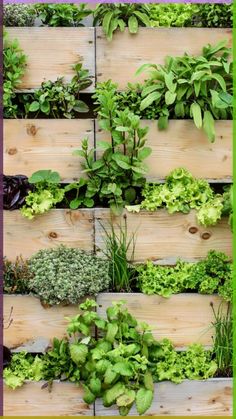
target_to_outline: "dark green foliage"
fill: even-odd
[[[192,19],[192,25],[195,26],[207,27],[224,28],[229,28],[233,27],[233,4],[204,3],[198,5],[198,10],[193,14]]]
[[[92,13],[92,10],[86,9],[86,3],[74,4],[73,3],[69,4],[54,4],[56,3],[48,4],[35,4],[34,8],[43,25],[53,27],[71,27],[76,26],[74,27],[85,26],[81,22],[83,19]]]

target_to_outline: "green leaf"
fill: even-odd
[[[123,394],[125,390],[125,387],[123,383],[119,382],[113,386],[113,387],[106,391],[104,395],[107,403],[110,405],[111,405],[115,402],[117,398]]]
[[[113,16],[113,11],[109,11],[109,13],[108,11],[104,17],[102,25],[104,33],[107,35],[109,34],[109,31],[111,20]]]
[[[161,93],[159,92],[152,92],[152,93],[148,95],[145,99],[143,99],[141,103],[140,108],[141,111],[145,109],[149,106],[155,101],[159,99],[161,97]]]
[[[129,31],[132,35],[133,34],[137,33],[138,29],[138,21],[136,17],[135,16],[131,16],[128,21],[128,25]]]
[[[142,149],[138,151],[138,155],[139,159],[143,160],[147,158],[152,152],[152,149],[149,147],[143,147]]]
[[[150,26],[150,21],[147,15],[139,11],[134,11],[133,14],[137,16],[142,23],[146,26]]]
[[[217,80],[217,81],[224,92],[226,92],[227,88],[226,90],[226,85],[225,81],[221,75],[217,73],[214,73],[210,76],[214,79]]]
[[[116,403],[118,407],[128,406],[132,404],[135,400],[136,394],[134,390],[129,389],[125,389],[125,393],[117,398]]]
[[[74,362],[78,365],[85,363],[88,352],[88,347],[84,344],[76,344],[76,343],[70,345],[70,354],[73,361]]]
[[[35,101],[34,101],[30,104],[29,109],[30,112],[35,112],[39,110],[40,106],[39,102]]]
[[[125,29],[125,23],[123,19],[118,19],[118,25],[120,29],[120,30],[122,33]]]
[[[95,401],[96,397],[85,384],[82,384],[82,386],[84,390],[85,394],[84,392],[83,398],[84,402],[88,404],[92,404]]]
[[[70,209],[74,209],[74,210],[78,208],[81,204],[82,203],[82,199],[78,198],[73,199],[75,200],[70,201]]]
[[[87,105],[82,101],[81,100],[77,100],[75,106],[72,108],[76,111],[80,113],[85,113],[89,111],[89,109]]]
[[[56,184],[60,182],[60,176],[58,172],[54,172],[50,170],[41,170],[34,172],[29,179],[29,182],[33,184],[39,183],[41,182],[54,183]]]
[[[146,371],[144,375],[144,384],[146,389],[149,390],[154,391],[154,385],[152,375],[150,371]]]
[[[176,83],[173,83],[174,77],[173,73],[169,72],[171,73],[165,73],[164,75],[165,83],[168,89],[171,93],[175,93],[176,87]]]
[[[177,93],[172,93],[171,91],[167,91],[165,94],[165,101],[166,105],[170,105],[174,103],[175,100],[177,95],[175,94]]]
[[[109,367],[106,371],[104,377],[104,383],[107,384],[112,384],[112,383],[117,377],[117,373],[114,371],[113,371],[112,367]]]
[[[97,144],[97,148],[104,149],[102,150],[107,150],[111,148],[111,146],[109,142],[105,141],[98,141]]]
[[[168,125],[168,116],[160,116],[158,120],[158,129],[161,130],[167,129]]]
[[[107,328],[106,340],[111,343],[113,343],[115,339],[115,337],[118,331],[118,325],[115,323],[108,323]]]
[[[99,378],[95,377],[93,378],[91,378],[89,382],[89,386],[91,391],[92,391],[92,393],[96,395],[100,393],[101,389],[101,380]]]
[[[125,362],[120,362],[116,363],[113,367],[113,370],[117,373],[123,376],[132,376],[133,374],[132,369],[128,362],[127,362],[123,361]]]
[[[50,111],[50,105],[48,101],[44,101],[40,106],[40,109],[43,113],[48,114]]]
[[[202,126],[202,115],[201,108],[198,103],[195,102],[191,104],[190,109],[192,113],[194,122],[197,128],[200,129]]]
[[[144,388],[140,388],[137,393],[136,396],[136,404],[137,410],[139,414],[140,415],[144,414],[151,406],[153,399],[153,391]]]
[[[214,142],[215,140],[215,124],[214,119],[210,111],[204,111],[203,124],[203,128],[210,142]]]

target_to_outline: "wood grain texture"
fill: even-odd
[[[93,405],[88,405],[82,400],[83,394],[83,390],[72,383],[55,381],[53,383],[52,390],[50,393],[47,388],[41,389],[41,386],[45,384],[44,380],[39,382],[27,382],[20,388],[13,390],[4,385],[4,416],[49,416],[47,417],[56,416],[93,416],[94,412]]]
[[[220,41],[225,39],[229,41],[229,45],[232,45],[232,29],[196,28],[139,28],[138,35],[129,34],[127,27],[123,33],[117,32],[114,36],[112,42],[108,42],[101,28],[96,28],[97,62],[96,70],[97,74],[97,81],[100,82],[110,79],[119,84],[119,89],[124,90],[128,82],[135,82],[143,80],[148,77],[146,72],[139,77],[135,77],[135,73],[140,66],[147,63],[163,64],[166,56],[181,56],[186,52],[189,54],[197,55],[201,54],[202,48],[209,43],[213,45]]]
[[[137,262],[143,262],[149,259],[155,261],[166,261],[166,263],[174,263],[179,258],[186,260],[197,260],[206,257],[208,251],[212,249],[218,250],[224,252],[231,257],[232,249],[232,234],[229,227],[227,218],[221,220],[216,226],[208,227],[198,226],[196,219],[195,211],[191,211],[189,214],[177,213],[171,215],[164,209],[153,212],[142,211],[137,214],[123,212],[127,218],[128,234],[135,233],[136,241],[134,260]],[[120,224],[123,225],[122,217],[112,217],[109,209],[96,209],[95,214],[95,243],[97,248],[100,249],[104,247],[104,234],[101,223],[108,229],[111,222],[116,226]],[[196,232],[194,235],[189,231],[191,227],[196,227]]]
[[[81,164],[82,158],[72,155],[74,150],[81,148],[82,141],[86,136],[89,140],[89,148],[94,147],[94,124],[93,120],[82,119],[75,119],[71,120],[63,119],[56,120],[50,119],[18,119],[14,120],[4,120],[4,174],[7,175],[23,174],[29,176],[34,172],[38,170],[49,169],[58,171],[63,181],[70,182],[83,176],[86,176],[82,173]]]
[[[51,343],[54,337],[61,339],[66,335],[66,328],[68,324],[64,317],[73,317],[79,313],[78,305],[62,306],[55,306],[46,308],[42,306],[39,299],[35,297],[27,295],[4,295],[4,345],[16,351],[26,350],[30,352],[44,352]]]
[[[82,210],[76,211],[56,209],[37,217],[33,220],[29,220],[22,216],[18,210],[14,211],[4,211],[4,255],[13,261],[19,253],[25,258],[27,258],[37,251],[43,248],[48,248],[63,244],[69,247],[78,247],[85,250],[92,251],[94,242],[93,219],[93,210]]]
[[[213,312],[210,303],[213,302],[216,312],[222,300],[216,295],[185,294],[177,294],[168,299],[155,295],[150,296],[139,293],[124,293],[120,294],[116,293],[101,293],[97,295],[98,310],[98,314],[105,318],[105,312],[112,302],[116,302],[122,300],[126,301],[126,306],[132,315],[140,321],[145,322],[151,326],[152,332],[157,340],[167,338],[171,340],[177,348],[182,349],[192,343],[201,343],[208,347],[212,345],[212,336],[214,331],[210,324],[214,319]]]
[[[189,416],[220,416],[224,417],[228,416],[232,416],[232,406],[233,384],[232,379],[228,378],[217,378],[204,381],[194,381],[186,380],[177,385],[169,382],[162,382],[155,385],[155,393],[154,400],[150,409],[145,414],[145,416],[170,416],[170,415],[182,417]],[[100,399],[95,402],[95,408],[96,416],[118,416],[119,414],[116,407],[104,408]],[[135,408],[132,408],[129,414],[131,416],[136,416],[137,412]]]
[[[146,145],[152,148],[152,153],[145,161],[148,167],[147,179],[152,181],[161,180],[173,170],[178,167],[184,167],[190,171],[193,175],[199,178],[204,178],[210,181],[228,181],[232,180],[232,121],[216,121],[216,139],[214,143],[210,143],[203,131],[196,128],[191,120],[170,120],[168,129],[160,132],[157,127],[157,121],[148,121],[144,120],[141,125],[149,127]],[[98,127],[98,123],[96,120],[96,141],[105,140],[109,141],[109,135]]]
[[[95,72],[95,53],[94,28],[71,28],[35,27],[25,28],[16,27],[12,28],[6,28],[10,39],[18,39],[21,48],[27,57],[27,67],[21,84],[17,89],[32,89],[39,88],[42,82],[49,80],[55,81],[59,77],[64,76],[66,81],[69,81],[75,74],[72,68],[77,62],[82,62],[85,69],[88,69],[90,74],[94,82]],[[89,92],[94,90],[94,84],[85,90]]]

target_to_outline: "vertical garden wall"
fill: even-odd
[[[63,77],[65,82],[70,82],[74,76],[73,65],[80,63],[88,70],[92,83],[83,90],[81,99],[89,104],[90,112],[78,113],[76,117],[53,117],[33,112],[4,120],[4,173],[7,177],[21,174],[29,177],[38,170],[50,170],[59,172],[62,187],[77,181],[84,175],[81,164],[84,158],[72,153],[82,147],[82,140],[87,136],[89,149],[94,147],[95,162],[99,160],[103,152],[100,141],[110,144],[110,131],[98,121],[102,119],[94,110],[91,97],[96,91],[97,84],[110,79],[118,84],[117,93],[127,91],[127,83],[143,83],[148,74],[134,75],[142,64],[164,64],[165,56],[201,55],[203,46],[208,44],[215,45],[225,39],[228,48],[232,45],[232,28],[179,27],[175,28],[141,27],[137,34],[131,34],[127,28],[114,34],[112,41],[108,40],[101,27],[33,27],[6,27],[9,41],[16,39],[27,58],[27,65],[21,82],[17,87],[17,95],[32,94],[40,88],[42,82]],[[25,259],[31,258],[33,254],[41,249],[56,248],[59,244],[103,255],[105,230],[110,232],[112,224],[118,233],[120,225],[127,225],[127,233],[130,238],[135,233],[135,251],[133,259],[135,266],[152,260],[154,266],[173,266],[181,259],[186,262],[196,264],[206,259],[209,251],[224,252],[230,262],[232,255],[232,234],[227,216],[222,215],[214,225],[200,225],[195,208],[171,213],[164,207],[149,211],[137,202],[133,202],[118,215],[97,201],[90,208],[80,205],[77,210],[60,203],[49,211],[28,220],[18,209],[4,211],[4,256],[13,263],[19,254]],[[170,113],[168,129],[158,130],[157,119],[141,119],[141,127],[149,127],[146,144],[152,151],[145,161],[148,168],[146,176],[148,182],[164,184],[166,176],[172,171],[181,167],[192,173],[195,179],[205,179],[212,187],[216,194],[232,182],[232,120],[221,118],[215,120],[215,140],[211,143],[203,129],[198,129],[191,118],[173,118]],[[212,304],[216,313],[220,306],[225,314],[227,303],[216,291],[198,293],[187,289],[166,298],[162,295],[147,295],[138,287],[119,293],[109,287],[93,297],[97,302],[96,313],[104,319],[111,302],[126,301],[126,307],[135,318],[150,325],[155,339],[171,339],[175,350],[183,352],[192,343],[202,344],[207,351],[212,346],[214,316]],[[36,294],[24,295],[9,292],[4,298],[4,344],[15,353],[25,350],[32,354],[45,353],[55,337],[62,339],[66,336],[67,318],[76,316],[79,311],[78,304],[42,304]],[[32,415],[37,414],[50,416],[119,415],[118,411],[111,402],[109,407],[104,407],[100,398],[90,403],[83,400],[83,390],[68,380],[62,381],[59,376],[49,391],[45,380],[36,382],[28,380],[23,386],[15,389],[5,386],[4,397],[4,416]],[[151,406],[145,415],[171,415],[232,416],[232,378],[215,374],[210,378],[201,380],[185,379],[177,385],[164,379],[155,384],[155,395]],[[133,406],[129,414],[137,414]],[[150,109],[156,106],[154,101]]]

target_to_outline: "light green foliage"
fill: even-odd
[[[144,265],[138,266],[138,284],[141,291],[147,295],[157,294],[167,298],[174,294],[186,291],[193,290],[203,294],[212,294],[217,292],[227,301],[231,301],[233,293],[232,286],[232,265],[229,261],[227,256],[223,253],[212,250],[208,252],[206,259],[196,263],[188,263],[179,260],[175,266],[162,266],[153,264],[153,262],[149,261]]]
[[[26,26],[29,27],[34,25],[36,14],[33,5],[21,4],[4,4],[3,9],[3,22],[4,26],[13,27],[22,27]]]
[[[221,195],[214,193],[207,181],[201,179],[197,179],[192,176],[190,172],[183,168],[176,168],[166,178],[166,182],[163,184],[154,184],[146,183],[146,184],[142,192],[144,199],[141,204],[141,208],[151,211],[155,211],[159,208],[165,207],[170,214],[177,212],[187,213],[192,209],[197,209],[197,219],[199,223],[206,226],[215,224],[221,217],[223,206],[223,199]]]
[[[92,206],[96,200],[103,204],[108,205],[114,213],[120,214],[124,206],[136,202],[137,192],[145,183],[145,175],[147,171],[147,167],[143,161],[151,154],[151,149],[145,145],[148,128],[140,126],[140,118],[127,109],[123,111],[117,110],[117,101],[116,90],[117,86],[110,81],[106,82],[106,89],[98,89],[95,96],[96,104],[99,105],[98,115],[100,128],[109,133],[110,141],[99,141],[97,144],[97,149],[100,153],[95,161],[94,154],[94,149],[89,150],[87,138],[83,141],[81,150],[75,151],[74,154],[78,155],[84,159],[82,166],[88,177],[86,192],[82,200],[89,198]],[[81,195],[76,197],[81,204]]]
[[[229,302],[226,311],[224,306],[220,305],[216,313],[213,304],[212,306],[214,317],[213,325],[214,329],[213,342],[213,352],[216,364],[218,368],[217,373],[218,376],[231,377],[233,372],[233,336],[234,326],[232,308],[232,306]]]
[[[29,267],[32,277],[29,281],[29,288],[41,298],[41,300],[50,305],[62,303],[75,304],[83,297],[87,295],[96,295],[97,293],[107,289],[109,285],[109,276],[108,272],[109,266],[107,261],[94,255],[89,254],[79,249],[73,248],[67,248],[63,246],[56,247],[58,248],[40,250],[29,259]]]
[[[229,221],[228,221],[232,231],[233,231],[233,185],[229,186],[224,187],[223,200],[223,207],[222,214],[225,215],[229,216]]]
[[[58,173],[50,170],[41,170],[32,174],[32,175],[29,179],[29,183],[34,184],[35,188],[33,192],[29,192],[25,199],[25,204],[20,210],[22,215],[27,218],[31,220],[36,216],[48,212],[52,208],[58,203],[62,201],[64,196],[64,191],[60,185],[60,177]]]
[[[73,3],[69,4],[54,4],[56,3],[48,4],[35,4],[34,7],[35,11],[42,22],[43,25],[51,27],[73,27],[73,26],[77,27],[84,26],[81,22],[83,19],[92,13],[92,10],[86,9],[86,3],[74,4]]]
[[[168,4],[160,3],[154,3],[149,5],[150,10],[149,14],[150,22],[151,26],[156,27],[178,27],[191,26],[191,23],[193,14],[198,12],[199,7],[195,4],[173,3]]]
[[[24,381],[28,380],[35,381],[40,381],[43,377],[43,360],[38,356],[34,357],[26,352],[19,353],[13,354],[11,361],[10,366],[4,369],[3,377],[6,385],[13,389],[15,389],[23,385]]]
[[[106,36],[108,40],[112,40],[113,34],[117,29],[123,32],[126,26],[128,26],[129,32],[132,34],[138,33],[138,26],[150,26],[149,15],[149,5],[145,4],[138,4],[116,3],[106,3],[104,4],[98,4],[94,12],[94,25],[101,25]]]
[[[17,40],[9,41],[7,33],[4,30],[3,45],[3,110],[5,118],[15,118],[17,114],[17,106],[14,102],[15,96],[16,98],[15,90],[20,84],[25,71],[26,63],[26,57],[21,49]]]

